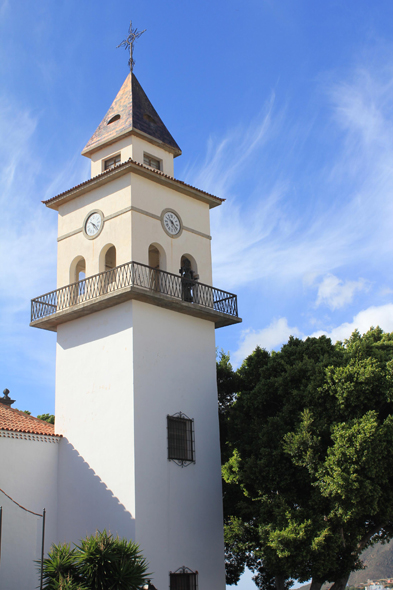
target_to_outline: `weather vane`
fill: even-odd
[[[128,63],[132,75],[134,64],[135,66],[135,61],[133,58],[133,54],[134,44],[137,39],[147,30],[139,31],[138,32],[137,28],[133,29],[132,26],[132,21],[130,21],[128,37],[119,44],[116,48],[123,47],[127,50],[129,50],[130,56]]]

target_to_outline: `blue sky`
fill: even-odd
[[[0,390],[9,387],[19,409],[29,409],[34,414],[54,411],[55,334],[29,328],[30,299],[56,287],[56,214],[40,203],[89,177],[89,162],[79,154],[105,114],[127,74],[127,53],[115,47],[126,35],[130,17],[138,28],[148,30],[137,43],[135,72],[153,104],[184,152],[175,162],[175,176],[227,200],[223,206],[212,211],[214,285],[238,294],[242,325],[217,330],[217,346],[229,351],[236,366],[257,346],[278,349],[292,334],[301,337],[324,333],[336,340],[345,338],[357,327],[362,333],[374,324],[393,332],[393,282],[390,270],[393,250],[393,2],[358,0],[316,2],[312,0],[219,0],[119,1],[85,0],[50,1],[0,0],[0,185],[2,278],[0,282]],[[253,583],[245,581],[239,588],[252,588]]]

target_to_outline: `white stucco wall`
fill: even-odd
[[[225,589],[223,534],[214,330],[213,323],[137,301],[130,301],[58,327],[56,398],[56,431],[64,435],[60,449],[59,484],[59,536],[62,541],[76,541],[86,534],[104,528],[136,540],[150,563],[154,584],[159,588],[169,587],[169,573],[184,565],[199,572],[199,588]],[[182,468],[167,459],[167,415],[180,411],[194,419],[196,463]]]
[[[64,435],[60,450],[59,479],[59,537],[61,541],[76,542],[86,535],[105,528],[115,534],[133,537],[135,508],[133,420],[132,303],[129,302],[58,326],[56,373],[56,432]]]
[[[144,152],[162,161],[162,171],[169,176],[174,176],[174,161],[173,154],[162,147],[134,135],[129,135],[115,142],[108,144],[91,154],[91,177],[101,174],[104,170],[104,161],[120,153],[121,163],[125,162],[130,158],[141,164],[144,164]]]
[[[225,588],[222,501],[216,380],[214,323],[209,322],[136,301],[133,315],[134,359],[135,435],[136,539],[142,547],[154,573],[153,582],[157,588],[167,588],[169,584],[169,571],[174,571],[183,565],[199,572],[199,588],[220,590]],[[194,420],[196,462],[183,468],[167,459],[167,417],[180,411]]]
[[[59,438],[15,433],[15,434],[4,432],[0,434],[0,487],[18,503],[34,512],[42,514],[44,507],[46,511],[45,552],[49,550],[51,544],[57,540],[57,466],[59,446]],[[41,558],[42,518],[33,515],[22,510],[0,492],[0,504],[3,508],[3,524],[0,568],[0,590],[32,590],[39,585],[39,577],[37,566],[33,561]]]
[[[87,277],[102,271],[99,264],[101,250],[111,243],[116,247],[116,266],[132,261],[148,264],[148,251],[150,244],[157,243],[164,249],[166,257],[166,270],[175,274],[179,272],[181,256],[185,254],[191,255],[197,263],[200,282],[212,285],[212,275],[209,209],[208,204],[147,179],[135,173],[127,173],[107,184],[103,185],[59,206],[58,234],[61,239],[58,244],[57,287],[62,287],[74,281],[70,277],[70,265],[76,257],[82,256],[85,260]],[[168,208],[176,211],[180,217],[185,229],[178,238],[173,238],[167,235],[162,226],[160,219],[162,212]],[[101,233],[94,239],[87,239],[82,231],[84,221],[89,213],[97,209],[101,211],[106,219]]]

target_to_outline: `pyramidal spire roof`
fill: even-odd
[[[111,143],[124,136],[133,133],[144,136],[158,144],[165,144],[176,157],[182,153],[178,145],[162,121],[141,86],[134,74],[132,74],[132,89],[131,85],[131,72],[127,77],[106,115],[83,150],[82,155],[89,155],[104,144]]]

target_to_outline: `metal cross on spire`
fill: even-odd
[[[134,64],[135,66],[135,61],[133,58],[133,54],[134,44],[137,39],[147,30],[139,31],[138,32],[137,28],[133,29],[132,26],[132,21],[130,21],[128,37],[119,44],[116,48],[123,47],[127,50],[129,50],[130,56],[128,63],[130,70],[132,76]]]

